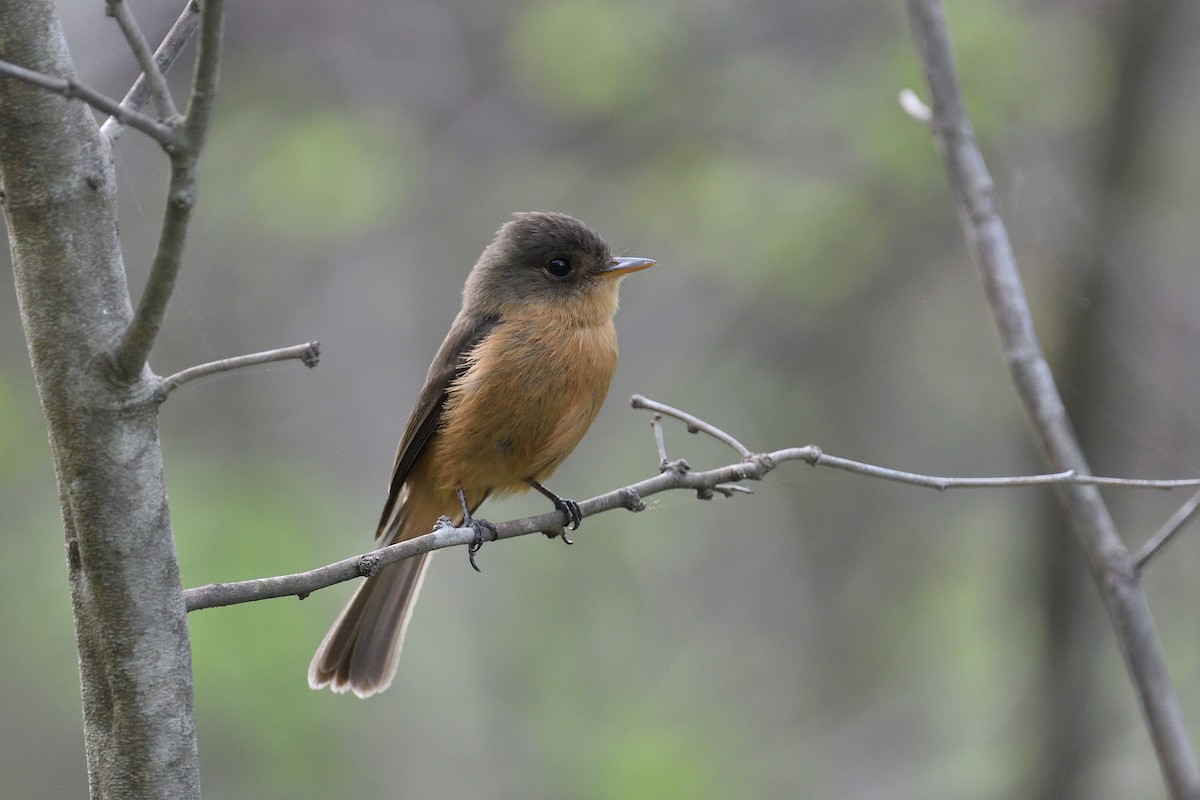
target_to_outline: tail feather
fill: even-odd
[[[432,553],[424,553],[383,567],[377,575],[363,582],[328,632],[310,663],[308,681],[312,689],[328,687],[339,693],[350,691],[364,699],[389,687],[394,677],[406,631]],[[458,525],[462,515],[456,493],[448,490],[411,491],[411,485],[406,485],[395,512],[383,527],[376,540],[378,546],[406,540],[431,531],[439,515],[446,514]],[[468,504],[472,513],[489,493],[484,490],[468,493]],[[420,462],[413,469],[417,486],[428,487],[428,476],[422,471],[428,466]]]
[[[308,675],[309,687],[318,689],[328,686],[337,693],[351,692],[364,699],[387,688],[393,680],[408,623],[428,565],[429,552],[385,566],[380,573],[362,584],[323,640],[310,664]]]

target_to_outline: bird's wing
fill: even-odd
[[[401,502],[402,488],[414,464],[441,423],[445,403],[451,383],[469,367],[468,356],[499,322],[499,318],[459,314],[433,361],[423,387],[398,446],[387,499],[382,512],[376,535],[377,539],[386,535]]]

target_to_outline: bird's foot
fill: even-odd
[[[473,518],[463,488],[458,488],[457,493],[463,515],[463,527],[470,527],[474,532],[474,539],[468,547],[469,560],[472,567],[476,572],[482,572],[475,561],[475,556],[483,546],[485,540],[484,531],[490,532],[492,541],[496,541],[498,537],[498,531],[495,525],[485,520]]]
[[[563,529],[557,532],[545,534],[550,538],[560,537],[568,546],[574,542],[566,536],[566,529],[577,530],[583,518],[579,503],[573,500],[561,497],[549,490],[533,479],[527,479],[526,482],[553,503],[555,508],[564,515],[565,520]]]
[[[469,563],[478,572],[482,572],[475,561],[475,556],[481,549],[485,541],[484,530],[489,531],[492,542],[498,538],[498,531],[495,525],[483,519],[475,519],[468,516],[464,523],[464,527],[470,527],[474,531],[475,537],[468,547]]]
[[[566,521],[564,528],[556,533],[546,535],[550,538],[559,537],[565,544],[571,545],[575,542],[566,536],[567,529],[576,530],[582,519],[582,515],[578,502],[568,499],[555,496],[554,501],[555,508],[564,514]]]

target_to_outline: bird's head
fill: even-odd
[[[521,212],[499,229],[494,240],[484,251],[473,269],[464,289],[464,307],[481,314],[503,316],[519,311],[550,308],[589,320],[594,316],[599,321],[611,317],[617,306],[617,286],[624,275],[653,266],[655,261],[643,258],[613,257],[610,249],[598,233],[584,223],[568,215],[551,212]]]

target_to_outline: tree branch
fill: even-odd
[[[115,18],[125,37],[146,78],[160,118],[169,124],[177,118],[178,114],[165,79],[165,75],[160,69],[146,39],[131,10],[125,0],[106,0],[106,12]]]
[[[134,316],[113,353],[112,361],[117,378],[125,383],[135,380],[141,372],[161,328],[180,267],[186,235],[196,197],[196,165],[205,141],[215,99],[219,70],[224,0],[205,0],[201,9],[199,50],[188,109],[180,128],[177,140],[166,148],[171,158],[172,171],[162,229],[150,275]]]
[[[183,48],[190,40],[199,24],[200,18],[200,3],[196,0],[187,0],[184,9],[154,54],[154,60],[162,74],[166,74]],[[120,108],[131,111],[139,111],[151,97],[151,88],[149,80],[144,70],[120,103]],[[112,115],[101,127],[101,133],[108,137],[110,143],[117,141],[124,129],[124,125],[118,117]]]
[[[15,78],[51,91],[70,99],[78,99],[89,105],[118,119],[124,124],[141,131],[164,145],[173,139],[173,129],[145,115],[133,110],[124,108],[114,100],[87,85],[73,79],[60,78],[25,68],[0,59],[0,74]]]
[[[660,470],[664,470],[668,467],[670,462],[667,454],[662,426],[662,419],[663,415],[660,413],[656,413],[652,416],[651,423],[651,427],[654,434],[657,449],[660,459]]]
[[[631,399],[631,406],[636,409],[647,409],[659,412],[673,417],[687,423],[689,433],[703,432],[734,449],[743,459],[752,457],[753,453],[734,437],[702,420],[679,410],[656,402],[635,393]]]
[[[896,470],[825,454],[815,444],[778,452],[797,453],[791,460],[799,458],[814,466],[823,466],[890,481],[942,490],[957,488],[1010,488],[1041,485],[1101,485],[1168,490],[1200,486],[1200,479],[1130,479],[1076,474],[1071,470],[1050,474],[1019,476],[968,478],[941,477]],[[654,410],[657,415],[667,415],[685,422],[690,433],[704,432],[746,454],[745,458],[752,459],[757,457],[727,432],[676,408],[635,394],[630,401],[634,408]],[[656,426],[655,433],[660,455],[665,469],[671,462],[667,461],[660,429]]]
[[[220,67],[223,32],[224,0],[204,0],[201,7],[200,37],[192,88],[184,128],[185,141],[197,157],[202,148],[206,138],[216,98]]]
[[[693,472],[685,460],[669,461],[661,438],[661,414],[684,420],[691,432],[704,432],[725,443],[738,441],[720,428],[677,409],[635,394],[630,403],[636,408],[655,410],[653,421],[660,459],[661,474],[578,503],[583,518],[620,508],[636,511],[644,510],[643,498],[674,489],[692,489],[700,499],[711,499],[714,493],[727,495],[750,492],[738,481],[761,480],[780,463],[801,460],[813,466],[823,466],[913,485],[942,490],[952,488],[1011,487],[1051,484],[1095,479],[1066,473],[1054,475],[993,478],[947,478],[901,472],[824,454],[819,447],[811,445],[755,454],[749,451],[740,462],[705,471]],[[473,528],[439,527],[430,533],[305,572],[231,583],[211,584],[184,591],[188,611],[287,596],[305,597],[317,590],[356,578],[373,576],[384,565],[437,549],[471,544],[477,536]],[[557,510],[495,525],[495,540],[537,533],[561,535],[565,522],[564,513]],[[1119,485],[1143,486],[1154,481],[1120,481]],[[1187,484],[1200,486],[1200,479]]]
[[[256,365],[294,359],[301,360],[306,367],[315,368],[319,362],[320,351],[319,342],[313,341],[304,344],[229,358],[195,366],[181,371],[163,379],[161,386],[161,395],[163,399],[176,389],[193,380],[210,375]]]
[[[1200,491],[1191,496],[1143,546],[1134,557],[1134,561],[1139,571],[1143,570],[1148,561],[1158,552],[1181,530],[1200,513]]]
[[[1052,468],[1086,475],[1090,470],[1075,436],[1038,341],[1005,226],[999,212],[994,185],[980,153],[961,93],[942,7],[938,0],[905,0],[914,41],[932,96],[932,127],[955,197],[961,223],[996,323],[1013,380],[1040,447]],[[1200,798],[1200,773],[1134,561],[1124,546],[1100,494],[1094,486],[1066,484],[1059,488],[1070,522],[1087,555],[1089,566],[1107,607],[1128,672],[1137,689],[1165,782],[1173,798]]]

